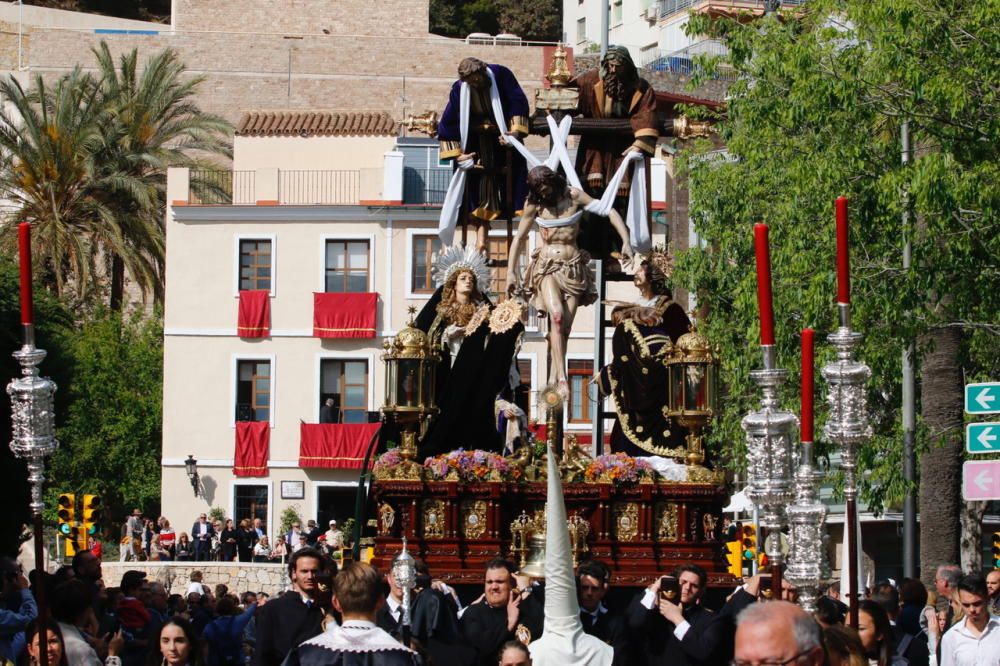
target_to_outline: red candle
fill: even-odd
[[[801,354],[802,358],[801,383],[801,423],[800,432],[802,442],[813,442],[814,414],[814,329],[806,328],[801,331]]]
[[[33,323],[32,273],[31,250],[31,242],[30,238],[31,224],[27,222],[19,223],[18,231],[19,243],[20,285],[20,298],[21,320],[22,325],[28,325]]]
[[[848,198],[841,196],[836,199],[836,239],[838,290],[837,303],[850,304],[849,250],[848,245]]]
[[[769,260],[768,225],[759,223],[754,225],[757,278],[757,288],[760,318],[760,345],[774,345],[774,322],[772,300],[770,258]]]

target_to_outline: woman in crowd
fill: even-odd
[[[152,545],[153,537],[159,533],[159,529],[155,522],[151,519],[148,519],[144,522],[142,534],[142,548],[148,560]]]
[[[271,550],[268,537],[264,534],[253,548],[253,562],[264,563],[268,562],[270,560]]]
[[[49,666],[67,666],[62,634],[57,624],[50,619],[46,624],[47,659]],[[39,623],[37,619],[30,621],[25,631],[26,648],[32,666],[37,666],[40,662],[39,629]]]
[[[236,539],[238,558],[239,562],[250,562],[252,559],[253,547],[257,537],[255,530],[253,530],[248,519],[242,519],[236,534]]]
[[[227,518],[220,537],[221,545],[221,560],[228,562],[232,561],[236,558],[237,534],[232,518]]]
[[[190,623],[182,619],[172,618],[165,623],[160,630],[157,642],[158,650],[150,652],[149,666],[202,666],[203,662],[199,643]]]
[[[827,657],[827,665],[832,666],[867,666],[868,661],[865,657],[863,647],[857,631],[841,624],[835,624],[823,628],[823,642]]]
[[[193,593],[197,593],[204,597],[207,593],[207,589],[203,583],[203,574],[201,570],[196,570],[191,573],[189,585],[187,591],[187,596]]]
[[[273,562],[279,562],[284,563],[288,555],[287,545],[286,544],[284,535],[280,534],[276,536],[275,544],[270,553],[270,560]]]
[[[866,599],[860,603],[858,617],[858,633],[864,650],[865,656],[869,661],[870,666],[907,666],[907,662],[903,657],[896,655],[892,629],[887,613],[881,605],[871,600]]]
[[[186,532],[181,532],[177,540],[175,547],[175,556],[177,561],[193,561],[194,555],[193,547]]]
[[[253,617],[258,604],[252,603],[241,613],[234,597],[228,595],[220,596],[216,606],[217,617],[204,628],[203,638],[207,646],[207,663],[211,666],[233,666],[242,663],[242,637],[244,630]]]
[[[175,554],[176,534],[169,522],[166,518],[161,518],[160,526],[160,543],[170,554],[173,559]]]
[[[149,552],[149,557],[150,561],[171,561],[171,556],[170,551],[163,547],[161,540],[161,536],[158,534],[153,534]]]

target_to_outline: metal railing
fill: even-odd
[[[439,205],[443,203],[452,175],[452,170],[447,168],[418,169],[407,167],[404,171],[404,177],[403,200],[404,204],[414,204]]]
[[[223,170],[191,169],[190,174],[188,202],[192,204],[214,205],[249,204],[255,203],[255,171],[235,171]]]
[[[763,10],[765,4],[764,0],[658,0],[658,15],[660,19],[668,17],[697,5],[712,5],[713,7],[730,8],[734,10]],[[807,0],[782,0],[782,6],[797,6],[802,4]]]
[[[360,198],[360,171],[342,170],[280,170],[279,175],[279,185],[278,200],[279,204],[357,204]]]
[[[652,72],[670,72],[689,76],[699,70],[695,60],[699,56],[711,56],[725,58],[729,55],[729,49],[719,40],[707,39],[675,51],[668,51],[657,49],[644,53],[640,66]],[[714,73],[713,78],[732,81],[735,77],[735,73],[724,63],[720,63],[718,71]]]

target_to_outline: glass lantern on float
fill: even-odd
[[[680,337],[674,347],[674,353],[666,361],[669,376],[667,414],[674,422],[688,430],[686,462],[689,467],[700,467],[705,458],[702,440],[702,431],[714,415],[717,407],[718,361],[717,351],[713,350],[707,338],[696,330],[694,323],[690,331]]]
[[[417,453],[416,442],[418,430],[422,435],[429,420],[438,414],[435,392],[436,370],[440,357],[431,347],[430,339],[426,333],[415,327],[414,317],[415,308],[409,307],[409,323],[393,338],[387,338],[383,345],[385,351],[382,357],[386,367],[385,402],[381,410],[387,420],[391,419],[401,430],[400,455],[407,461],[415,460]]]

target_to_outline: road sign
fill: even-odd
[[[965,412],[971,414],[979,414],[1000,413],[1000,382],[989,382],[985,383],[976,383],[965,385]]]
[[[992,423],[975,423],[967,425],[966,434],[966,448],[968,453],[975,454],[996,452],[1000,451],[1000,422]]]
[[[1000,459],[990,461],[968,461],[963,464],[963,498],[970,501],[983,500],[993,500],[1000,499]]]

